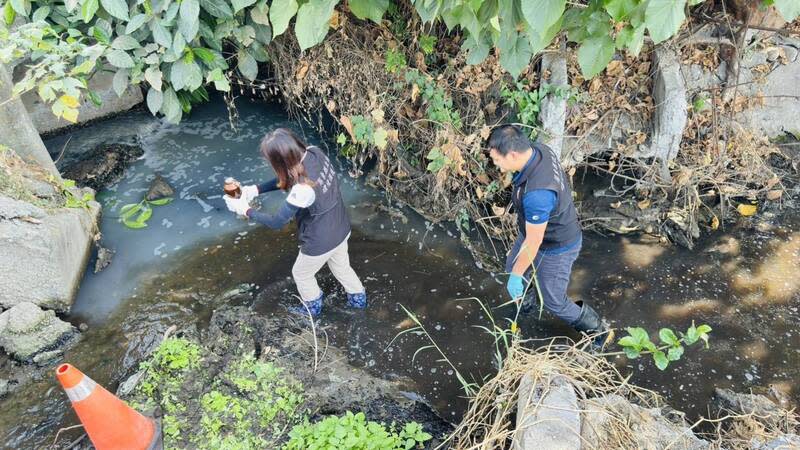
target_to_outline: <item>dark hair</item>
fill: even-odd
[[[515,125],[506,124],[495,127],[490,134],[488,141],[488,145],[489,149],[494,149],[504,157],[510,152],[524,153],[532,148],[529,139],[521,129]]]
[[[311,184],[302,162],[302,158],[306,151],[306,145],[296,133],[286,128],[279,128],[265,135],[260,144],[260,151],[265,159],[269,161],[278,178],[278,187],[283,190],[288,190],[296,184],[301,183]]]

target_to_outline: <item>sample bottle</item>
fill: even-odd
[[[235,178],[231,177],[227,177],[224,181],[224,186],[223,188],[225,195],[235,198],[241,198],[241,186],[239,182]]]

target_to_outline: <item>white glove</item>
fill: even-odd
[[[250,185],[246,186],[241,186],[241,197],[245,199],[248,204],[252,202],[259,194],[258,187],[255,185]]]
[[[243,194],[239,199],[226,195],[223,196],[223,197],[227,207],[230,211],[235,213],[240,216],[245,216],[250,207],[247,201],[245,199]]]

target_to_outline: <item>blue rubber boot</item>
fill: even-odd
[[[304,305],[290,307],[288,308],[291,313],[305,317],[310,313],[312,317],[317,317],[321,312],[322,307],[323,303],[324,294],[320,294],[318,298],[308,302],[302,302]]]
[[[347,305],[352,308],[361,309],[366,308],[367,304],[367,298],[366,293],[362,292],[362,293],[351,294],[347,294]]]

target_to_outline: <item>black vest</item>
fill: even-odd
[[[571,188],[557,156],[548,146],[535,142],[533,158],[538,153],[540,157],[539,161],[532,163],[525,168],[514,183],[512,198],[513,207],[517,213],[517,219],[520,235],[524,237],[526,232],[526,221],[523,206],[523,197],[528,192],[539,189],[553,190],[557,196],[556,209],[551,213],[540,249],[547,249],[559,248],[575,242],[581,235],[581,231],[572,197]]]
[[[314,203],[308,208],[301,208],[296,214],[301,253],[310,256],[318,256],[330,251],[343,242],[351,230],[349,217],[342,199],[336,172],[329,159],[322,150],[315,146],[311,146],[306,149],[306,153],[302,163],[310,180],[314,183],[315,199]]]

